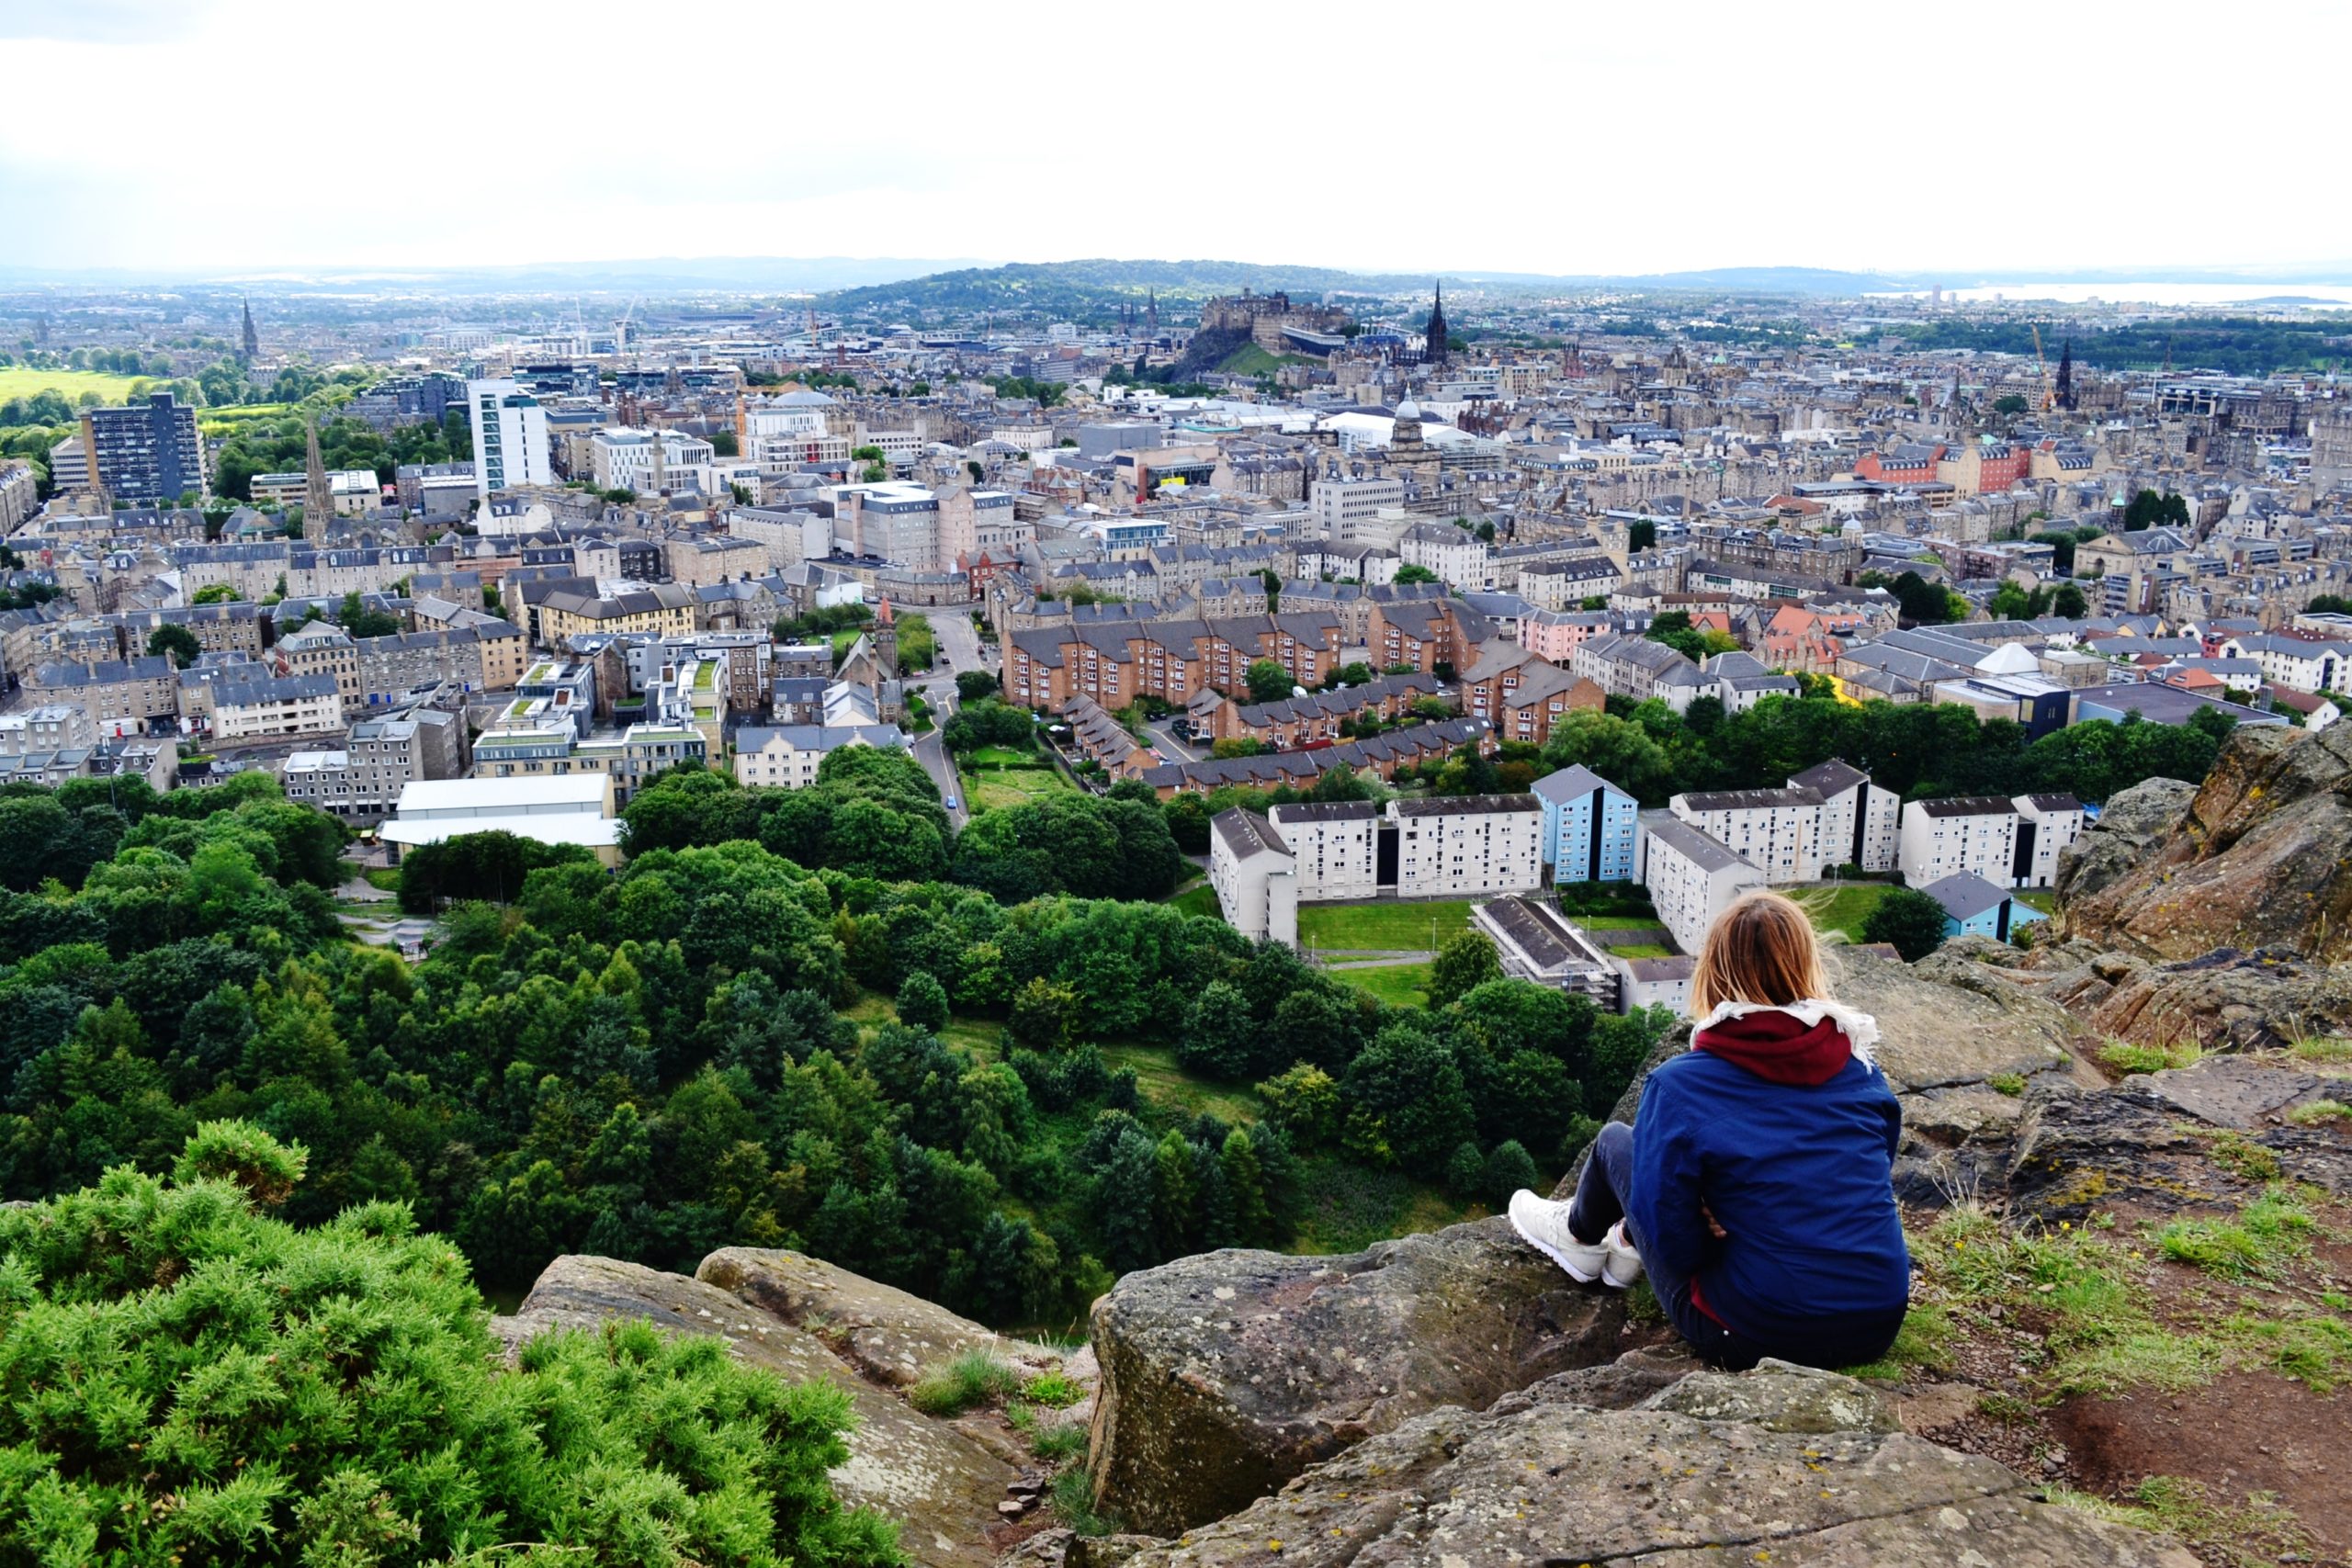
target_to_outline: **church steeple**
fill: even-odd
[[[1156,336],[1159,327],[1159,320],[1157,306],[1155,287],[1148,291],[1147,316],[1148,329]]]
[[[1437,285],[1432,307],[1426,328],[1427,346],[1424,361],[1430,365],[1443,365],[1448,359],[1448,329],[1442,308],[1442,280]]]
[[[242,358],[248,366],[256,358],[258,352],[257,332],[248,299],[243,302]]]
[[[2071,354],[2071,338],[2062,344],[2062,355],[2055,373],[2054,394],[2056,404],[2062,410],[2072,410],[2075,406]]]
[[[328,519],[334,514],[334,505],[332,486],[324,468],[314,416],[306,419],[306,483],[303,533],[305,541],[315,546],[324,543]]]

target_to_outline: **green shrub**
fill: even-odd
[[[2114,1040],[2100,1049],[2098,1055],[2105,1064],[2126,1076],[2188,1066],[2202,1057],[2202,1047],[2193,1043],[2159,1046],[2144,1045]]]
[[[1086,1391],[1083,1386],[1057,1369],[1042,1373],[1029,1380],[1021,1392],[1023,1397],[1035,1404],[1056,1408],[1066,1408],[1076,1404],[1085,1396]]]
[[[303,1231],[258,1213],[255,1196],[300,1175],[303,1154],[243,1123],[219,1122],[197,1134],[168,1182],[119,1167],[93,1187],[0,1215],[0,1562],[407,1564],[476,1557],[492,1548],[560,1544],[566,1564],[896,1564],[892,1526],[835,1502],[826,1472],[847,1458],[848,1396],[823,1383],[793,1387],[733,1361],[716,1337],[669,1337],[643,1322],[540,1337],[504,1371],[465,1260],[446,1239],[416,1233],[405,1203],[365,1203]]]
[[[936,1416],[952,1416],[981,1405],[992,1404],[1022,1392],[1022,1375],[1012,1364],[985,1350],[963,1351],[944,1367],[930,1370],[909,1389],[908,1401],[918,1410]]]

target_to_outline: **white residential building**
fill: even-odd
[[[733,772],[741,785],[798,788],[814,784],[824,757],[847,745],[864,745],[904,750],[909,739],[895,726],[786,725],[768,728],[743,728],[737,732]]]
[[[1763,873],[1701,829],[1665,811],[1643,815],[1638,874],[1663,924],[1685,953],[1696,955],[1715,918],[1742,894],[1767,886]]]
[[[1899,851],[1900,797],[1894,792],[1874,784],[1864,773],[1841,761],[1832,760],[1790,777],[1790,787],[1814,790],[1822,799],[1818,838],[1819,858],[1825,869],[1853,864],[1871,873],[1894,870]]]
[[[2352,644],[2331,641],[2307,641],[2293,637],[2247,635],[2229,637],[2220,649],[2221,657],[2256,660],[2267,682],[2303,693],[2352,693]]]
[[[0,716],[0,757],[49,753],[70,750],[88,750],[97,742],[96,728],[84,707],[72,704],[46,704]]]
[[[210,729],[213,741],[220,743],[339,732],[344,728],[344,701],[334,676],[324,674],[306,674],[219,684],[213,688]]]
[[[1377,896],[1377,841],[1382,815],[1371,802],[1292,804],[1272,807],[1266,816],[1294,859],[1304,901],[1369,899]]]
[[[1774,886],[1818,881],[1822,874],[1821,827],[1824,800],[1816,790],[1791,786],[1783,789],[1689,793],[1672,797],[1668,806],[1675,818],[1701,830],[1763,873],[1767,883]]]
[[[1472,533],[1449,524],[1423,523],[1409,526],[1398,539],[1396,549],[1402,564],[1420,567],[1431,572],[1457,592],[1482,592],[1493,590],[1495,575],[1489,547]]]
[[[1222,813],[1212,819],[1210,878],[1227,921],[1248,939],[1280,941],[1295,946],[1297,936],[1297,883],[1295,860],[1266,817],[1238,808]]]
[[[1297,942],[1295,907],[1305,903],[1396,898],[1471,897],[1532,891],[1542,886],[1542,811],[1534,796],[1523,795],[1373,803],[1306,803],[1272,807],[1263,818],[1237,808],[1213,819],[1211,877],[1228,921],[1246,935]]]
[[[2013,868],[2016,874],[2007,882],[1995,879],[1999,886],[2053,887],[2061,852],[2085,832],[2086,815],[2081,802],[2070,794],[2020,795],[2012,800],[2019,820],[2018,845]]]
[[[2019,817],[2011,799],[1989,796],[1914,801],[1905,807],[1902,817],[1898,866],[1907,885],[1917,888],[1966,871],[1999,886],[2013,886]]]
[[[1396,891],[1401,897],[1472,897],[1532,890],[1543,886],[1543,818],[1540,803],[1530,794],[1389,802],[1386,810],[1399,835]]]
[[[554,483],[545,410],[531,394],[512,379],[481,379],[468,382],[468,405],[472,435],[477,499],[486,502],[492,492],[514,487]]]

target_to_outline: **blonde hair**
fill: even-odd
[[[1691,1007],[1695,1016],[1704,1017],[1724,1001],[1783,1007],[1811,998],[1827,999],[1829,987],[1821,951],[1811,923],[1801,907],[1785,896],[1770,891],[1755,891],[1739,897],[1717,918],[1703,942],[1691,983]]]

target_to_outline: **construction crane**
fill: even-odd
[[[2038,324],[2030,323],[2036,354],[2037,376],[2041,387],[2041,396],[2037,406],[2037,412],[2047,413],[2055,408],[2057,400],[2045,363],[2041,342],[2039,336]]]
[[[623,316],[616,321],[616,355],[627,351],[629,324],[641,299],[640,296],[632,299]]]

